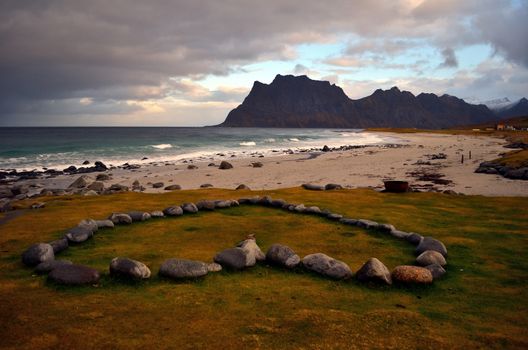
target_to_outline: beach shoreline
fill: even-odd
[[[213,159],[187,159],[178,163],[166,162],[115,168],[104,172],[111,175],[111,179],[103,181],[106,189],[114,184],[138,188],[147,193],[165,192],[164,187],[177,184],[183,189],[195,189],[209,187],[233,189],[242,184],[253,190],[266,190],[299,186],[305,183],[321,185],[336,183],[346,188],[369,188],[383,190],[383,180],[406,180],[415,190],[441,192],[446,190],[469,195],[502,196],[528,196],[528,181],[507,179],[499,175],[479,174],[474,172],[480,163],[494,159],[507,150],[504,146],[507,141],[486,136],[437,134],[426,133],[400,134],[389,132],[376,132],[382,136],[402,140],[396,145],[375,145],[337,149],[324,152],[316,149],[293,152],[278,151],[272,156],[257,153],[249,157],[218,156]],[[39,193],[44,189],[65,189],[82,174],[73,174],[15,182],[29,185],[32,193]],[[95,181],[99,172],[84,174],[88,183]],[[223,160],[233,165],[232,169],[218,169],[219,164]],[[154,188],[155,182],[160,187]]]

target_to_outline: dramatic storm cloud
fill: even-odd
[[[454,1],[450,0],[350,1],[255,1],[239,0],[217,1],[33,1],[5,0],[0,3],[0,125],[203,125],[221,122],[229,110],[241,102],[255,80],[270,82],[277,73],[306,74],[313,78],[329,80],[342,85],[352,98],[369,94],[376,88],[397,84],[414,92],[421,90],[485,99],[496,97],[522,97],[528,90],[528,20],[528,1],[484,0]]]

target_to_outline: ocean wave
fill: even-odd
[[[295,142],[299,142],[300,140],[297,138],[289,138],[289,141]]]
[[[273,138],[267,138],[263,140],[265,143],[273,143],[277,141]]]
[[[151,147],[162,150],[162,149],[166,149],[174,147],[170,144],[158,144],[156,145],[151,145]]]
[[[256,146],[256,143],[252,141],[246,141],[248,142],[242,142],[238,144],[241,146]]]

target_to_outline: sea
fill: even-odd
[[[220,153],[240,157],[247,157],[257,154],[266,156],[275,155],[288,150],[296,151],[317,148],[321,148],[325,145],[330,147],[391,144],[400,143],[398,139],[356,129],[304,129],[189,127],[1,127],[0,132],[0,170],[14,169],[19,170],[63,169],[71,165],[81,166],[84,161],[94,162],[101,161],[106,164],[117,166],[126,163],[134,164],[162,162],[180,162],[191,159],[202,160],[213,158]]]

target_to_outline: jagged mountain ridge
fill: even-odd
[[[407,91],[400,91],[397,87],[387,90],[378,89],[372,95],[356,100],[350,99],[341,88],[326,81],[313,80],[305,76],[277,75],[271,84],[255,82],[250,92],[241,105],[231,111],[224,122],[218,126],[231,127],[316,127],[329,128],[402,127],[431,128],[439,128],[482,123],[496,119],[495,115],[484,105],[472,105],[454,96],[423,93],[416,96]]]

